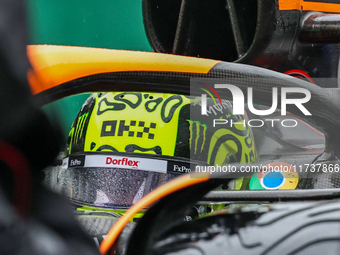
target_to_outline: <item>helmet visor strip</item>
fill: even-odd
[[[138,157],[127,156],[126,154],[121,156],[117,155],[104,154],[79,155],[71,155],[63,160],[62,166],[59,170],[58,177],[58,189],[63,194],[69,197],[74,203],[114,209],[125,209],[130,207],[151,191],[182,174],[189,173],[191,162],[183,160],[177,161],[164,158],[159,159],[155,158]]]

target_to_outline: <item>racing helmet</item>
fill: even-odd
[[[218,111],[213,111],[206,115],[201,114],[200,98],[175,94],[128,92],[93,93],[83,105],[78,113],[70,131],[66,148],[66,154],[58,178],[61,192],[69,197],[71,201],[79,205],[112,209],[117,210],[125,210],[135,203],[144,196],[159,186],[180,175],[191,172],[190,163],[195,162],[204,165],[223,165],[235,162],[247,163],[256,161],[255,145],[252,132],[244,120],[243,116],[232,115],[232,103],[223,99]],[[220,125],[213,127],[212,120],[220,118],[229,119],[236,123],[243,123],[232,127]],[[216,100],[207,99],[207,107],[215,105]]]

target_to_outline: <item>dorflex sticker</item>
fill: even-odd
[[[106,165],[111,165],[109,164],[120,166],[131,166],[133,168],[138,169],[138,164],[141,162],[137,160],[132,160],[128,158],[117,159],[110,157],[106,157]]]
[[[146,158],[128,157],[117,156],[97,155],[87,155],[86,158],[84,167],[92,167],[117,168],[132,169],[149,171],[163,173],[167,173],[167,161],[163,160],[151,159]]]

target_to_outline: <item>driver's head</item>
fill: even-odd
[[[119,92],[113,93],[101,93],[93,94],[89,97],[80,110],[71,128],[66,149],[66,156],[63,163],[63,169],[60,175],[62,192],[66,194],[75,202],[82,204],[116,209],[129,207],[158,186],[179,175],[190,171],[190,160],[199,162],[203,165],[223,165],[233,162],[254,162],[256,155],[253,138],[251,131],[240,116],[232,116],[231,111],[231,103],[223,101],[220,111],[206,115],[201,115],[201,108],[198,98],[174,94]],[[232,127],[225,125],[217,125],[213,128],[213,119],[232,119],[234,123],[243,123]],[[214,104],[214,100],[208,100],[208,106]]]

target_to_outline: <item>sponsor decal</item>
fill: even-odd
[[[144,121],[130,120],[132,121],[120,120],[110,120],[108,121],[104,121],[102,125],[101,133],[101,137],[112,136],[116,136],[120,137],[125,136],[137,138],[142,138],[144,137],[150,139],[154,139],[154,134],[150,132],[156,128],[156,123],[151,122],[150,125],[146,125],[146,122]],[[132,126],[133,127],[136,127],[137,130],[133,130]]]
[[[186,173],[190,173],[191,171],[191,169],[186,167],[187,166],[181,165],[174,165],[173,171],[176,172]]]
[[[189,123],[190,139],[189,137],[190,149],[193,145],[194,149],[194,154],[199,153],[203,151],[206,140],[207,125],[199,122],[200,121],[187,120]]]
[[[110,164],[120,166],[131,166],[133,168],[138,169],[138,164],[141,162],[136,160],[131,160],[128,158],[116,159],[109,157],[107,157],[106,160],[106,164]]]
[[[84,155],[82,156],[70,156],[68,160],[68,166],[69,168],[76,167],[83,167],[85,163],[85,157]]]
[[[83,135],[83,131],[85,126],[86,121],[88,117],[89,113],[87,112],[80,116],[79,116],[76,127],[75,132],[73,139],[74,142],[76,143],[81,139]]]
[[[79,160],[75,159],[70,161],[70,165],[71,167],[74,166],[80,166],[82,162]]]
[[[170,173],[182,174],[191,173],[191,168],[189,163],[178,161],[171,161],[160,159],[140,158],[134,157],[107,155],[84,155],[80,156],[71,156],[63,160],[63,165],[65,169],[69,168],[82,166],[85,168],[111,168],[126,169],[148,171],[152,172],[165,173],[163,174]]]
[[[191,170],[190,163],[180,162],[172,161],[168,161],[168,172],[174,173],[181,174],[191,173]]]
[[[162,160],[143,158],[128,157],[120,156],[96,155],[87,155],[84,167],[94,167],[101,168],[99,167],[110,168],[117,168],[137,170],[141,170],[154,172],[165,173],[167,172],[168,164],[167,160]]]

